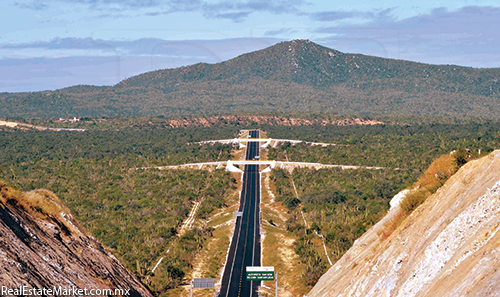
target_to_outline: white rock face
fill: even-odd
[[[397,296],[406,297],[415,296],[423,286],[433,280],[459,251],[471,238],[476,235],[480,228],[490,224],[492,219],[498,221],[498,214],[500,210],[500,180],[497,183],[474,203],[470,206],[453,220],[424,251],[424,257],[419,261],[417,266],[409,273],[415,276],[406,280],[399,291]],[[496,234],[500,227],[498,224],[484,240],[477,242],[457,259],[452,267],[445,272],[449,274],[466,258],[471,255],[490,240]]]
[[[392,210],[394,207],[399,206],[402,200],[406,195],[409,191],[407,189],[400,192],[391,199],[390,204],[390,209]]]
[[[364,234],[353,246],[319,281],[307,296],[451,296],[500,296],[500,224],[500,164],[499,151],[495,151],[488,156],[466,164],[439,190],[414,211],[389,237],[383,236],[400,211],[398,206],[405,193],[400,193],[392,199],[390,212],[382,220]]]

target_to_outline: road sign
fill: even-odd
[[[268,266],[269,267],[260,266],[262,267],[248,266],[246,268],[246,280],[249,281],[274,281],[275,279],[275,274],[274,267]]]
[[[215,284],[216,279],[214,278],[194,278],[193,283],[193,288],[198,289],[213,289]]]

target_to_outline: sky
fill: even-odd
[[[3,0],[0,5],[0,92],[10,92],[51,90],[80,84],[111,85],[134,75],[159,69],[180,67],[201,62],[216,63],[233,58],[244,53],[265,48],[281,41],[304,39],[347,53],[355,53],[434,64],[449,64],[483,68],[500,67],[500,3],[496,0],[415,1],[377,0],[324,1],[316,0],[239,0],[235,1],[213,0]]]

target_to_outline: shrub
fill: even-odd
[[[314,231],[315,229],[318,233],[320,230],[320,229],[319,225],[315,222],[313,222],[310,229]]]
[[[426,170],[418,180],[416,184],[419,188],[432,188],[443,185],[450,176],[455,173],[453,166],[453,162],[454,158],[449,155],[442,155],[431,163],[427,170]]]
[[[462,148],[457,149],[453,155],[455,168],[457,170],[462,166],[468,162],[469,158],[467,150],[465,148],[461,147]]]
[[[340,191],[336,190],[322,190],[324,191],[320,191],[310,192],[302,195],[301,200],[305,203],[321,204],[328,203],[333,203],[338,204],[346,201],[348,199],[347,198],[346,194]]]
[[[301,200],[298,199],[294,197],[290,197],[285,199],[284,203],[287,208],[292,209],[294,208],[301,203]]]
[[[456,156],[442,155],[431,163],[428,169],[427,169],[413,186],[414,190],[407,193],[401,202],[400,206],[403,211],[407,213],[416,209],[421,204],[440,187],[445,183],[448,178],[456,172],[454,165],[456,164]]]
[[[405,198],[401,201],[401,209],[406,212],[409,212],[414,210],[421,204],[425,201],[427,197],[431,195],[431,193],[425,190],[413,190],[406,194]]]

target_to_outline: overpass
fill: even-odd
[[[138,169],[157,169],[161,170],[170,169],[197,169],[201,170],[205,167],[219,169],[224,165],[226,171],[243,173],[243,170],[235,166],[236,165],[244,166],[247,165],[253,165],[266,166],[266,168],[260,170],[260,172],[269,172],[273,169],[278,168],[284,169],[288,171],[293,171],[294,168],[309,168],[314,169],[335,168],[339,168],[343,170],[350,169],[384,170],[387,167],[369,166],[347,165],[328,164],[304,162],[273,161],[247,160],[229,160],[227,161],[208,162],[198,163],[191,163],[175,165],[135,168]],[[394,170],[400,170],[400,168],[394,168]]]
[[[278,147],[279,143],[283,143],[288,142],[294,145],[298,143],[303,143],[311,145],[328,146],[336,146],[337,144],[328,143],[314,142],[309,142],[301,140],[280,139],[266,138],[255,138],[257,139],[251,138],[236,138],[232,139],[212,140],[197,142],[193,144],[213,144],[217,143],[228,144],[239,144],[241,148],[246,146],[249,141],[254,142],[259,142],[261,148],[265,148],[269,146],[274,147]]]

